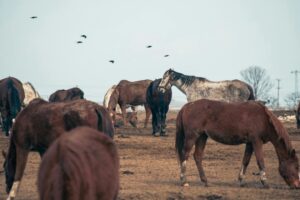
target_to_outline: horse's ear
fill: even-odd
[[[2,154],[4,158],[5,160],[7,155],[7,154],[5,150],[2,150]]]
[[[295,158],[296,157],[296,153],[295,149],[292,149],[290,152],[290,156],[291,158]]]

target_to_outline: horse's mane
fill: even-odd
[[[276,133],[278,134],[278,138],[277,140],[279,143],[281,140],[286,147],[288,151],[293,149],[292,148],[292,147],[287,130],[286,130],[282,124],[274,114],[270,111],[269,111],[267,107],[258,102],[254,102],[258,105],[264,108],[265,111],[269,118],[270,122],[274,128]]]
[[[40,94],[36,91],[35,87],[29,82],[26,82],[22,85],[27,85],[32,89],[36,96],[40,98]]]
[[[202,77],[191,76],[189,75],[185,75],[181,73],[177,72],[173,70],[170,70],[171,74],[171,78],[174,80],[182,79],[180,80],[184,83],[183,84],[190,86],[188,85],[190,85],[196,80],[203,81],[207,81],[207,79]]]

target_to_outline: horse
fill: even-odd
[[[151,110],[152,114],[152,128],[153,130],[152,135],[156,136],[156,132],[160,132],[160,136],[167,136],[166,131],[166,113],[167,113],[169,109],[169,105],[171,101],[172,95],[172,91],[170,87],[165,93],[160,92],[158,86],[161,80],[162,79],[157,79],[153,81],[152,81],[147,89],[146,96],[146,100]]]
[[[7,136],[8,136],[13,123],[13,120],[21,110],[23,99],[24,101],[24,92],[21,81],[13,77],[8,77],[1,80],[0,81],[0,109],[2,120],[3,125],[3,129],[6,135]]]
[[[300,127],[300,102],[299,102],[296,111],[295,109],[295,114],[297,129],[299,129]]]
[[[255,99],[252,87],[246,83],[239,80],[227,80],[215,82],[202,77],[190,76],[179,73],[169,68],[164,74],[162,80],[159,85],[160,90],[163,92],[167,89],[174,85],[182,92],[186,95],[188,103],[199,99],[203,99],[220,100],[228,102],[237,102],[251,100]]]
[[[30,82],[26,82],[22,84],[23,90],[24,88],[25,97],[23,102],[24,106],[27,106],[30,102],[31,101],[36,98],[41,98],[40,94],[38,93]]]
[[[113,116],[112,116],[115,127],[120,127],[124,125],[124,123],[120,117],[120,115],[122,112],[120,107],[119,104],[115,103],[115,110]],[[134,106],[130,106],[133,112],[127,112],[126,117],[127,121],[135,128],[137,127],[137,121],[138,123],[137,116],[137,112],[134,111],[136,110]],[[113,85],[106,93],[103,100],[103,106],[108,109],[108,105],[111,98],[111,96],[115,90],[117,86],[118,85]],[[129,82],[130,81],[124,80],[123,79],[123,83]],[[128,104],[125,108],[129,108]],[[118,100],[111,100],[115,102]]]
[[[16,118],[12,131],[7,155],[6,156],[4,165],[6,180],[6,191],[9,192],[9,197],[13,197],[16,193],[24,171],[29,151],[36,151],[42,156],[55,139],[59,137],[63,132],[71,130],[79,126],[88,126],[101,131],[113,139],[114,133],[114,128],[109,114],[105,108],[93,102],[85,100],[77,100],[66,102],[60,102],[50,103],[40,99],[35,99],[30,102],[30,104],[21,111]]]
[[[186,163],[193,146],[195,145],[194,157],[201,181],[207,186],[207,179],[202,165],[202,161],[204,154],[204,150],[208,137],[218,142],[229,145],[237,145],[245,143],[246,146],[241,168],[238,177],[239,181],[242,187],[244,184],[245,173],[253,152],[254,152],[260,172],[260,180],[264,187],[268,187],[263,154],[263,144],[270,142],[273,144],[279,160],[279,172],[287,184],[292,188],[300,188],[299,165],[296,153],[291,144],[288,133],[276,116],[263,105],[254,101],[230,103],[204,99],[185,104],[179,112],[177,117],[176,126],[176,140],[175,145],[180,164],[180,181],[183,186],[188,186],[186,175]]]
[[[126,119],[132,127],[137,128],[138,120],[137,116],[137,112],[127,112],[126,115]],[[123,115],[119,113],[115,113],[115,117],[113,121],[114,127],[119,128],[123,126],[124,126]]]
[[[80,88],[76,87],[65,90],[63,88],[62,90],[58,90],[52,94],[51,94],[49,98],[49,102],[57,102],[68,101],[80,99],[84,99],[84,93]]]
[[[114,115],[116,109],[116,105],[119,104],[121,108],[123,117],[123,119],[125,126],[127,125],[126,114],[126,106],[128,105],[135,106],[140,105],[144,105],[146,113],[146,117],[145,119],[144,126],[146,129],[148,123],[151,112],[151,111],[146,101],[146,91],[148,87],[152,81],[150,80],[143,80],[130,82],[126,80],[121,80],[118,84],[114,91],[111,95],[108,105],[108,109],[113,119],[115,118]]]
[[[38,187],[39,195],[41,200],[78,200],[87,199],[91,200],[110,199],[117,199],[119,187],[119,159],[116,146],[111,138],[96,130],[88,127],[78,127],[64,134],[59,138],[53,142],[43,157],[38,174]]]

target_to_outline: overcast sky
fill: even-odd
[[[42,96],[47,98],[53,92],[58,89],[66,89],[77,85],[84,90],[86,98],[100,102],[108,88],[122,79],[135,80],[160,78],[167,69],[172,68],[181,73],[203,77],[213,81],[236,79],[241,79],[240,71],[252,65],[257,65],[266,69],[271,79],[276,83],[275,79],[281,78],[280,103],[284,103],[285,96],[294,91],[294,76],[291,71],[300,69],[300,0],[200,0],[106,0],[0,0],[0,64],[1,78],[8,76],[14,76],[24,82],[29,81],[33,84]],[[184,96],[174,87],[174,99],[183,100]],[[271,93],[276,96],[276,86]],[[107,62],[112,59],[116,60],[114,64]],[[81,34],[87,35],[87,39],[81,38]],[[78,39],[84,43],[77,44]],[[38,16],[33,20],[30,16]],[[145,47],[152,44],[152,48]],[[165,58],[165,54],[171,55]]]

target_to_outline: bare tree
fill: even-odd
[[[299,94],[297,94],[294,92],[292,93],[291,93],[288,95],[287,96],[285,99],[286,105],[287,103],[288,108],[292,109],[296,109],[296,108],[298,104],[298,102],[300,98]]]
[[[254,94],[255,99],[266,100],[269,98],[269,92],[272,88],[273,87],[273,83],[271,81],[269,76],[267,75],[266,70],[258,66],[251,66],[246,69],[240,72],[241,75],[244,81],[245,81],[250,85],[252,86]]]

